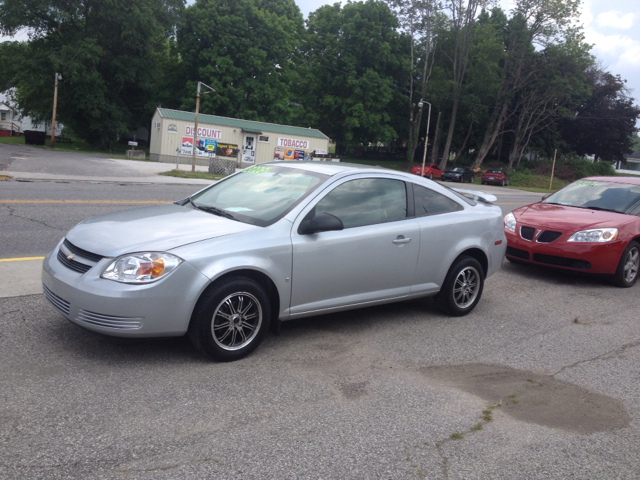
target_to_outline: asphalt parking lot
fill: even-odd
[[[502,270],[487,280],[481,303],[468,317],[452,318],[441,314],[430,299],[419,300],[287,322],[279,336],[270,334],[256,352],[241,361],[227,364],[213,363],[199,356],[185,338],[138,340],[115,339],[88,332],[66,321],[40,294],[4,296],[0,305],[0,479],[172,479],[176,478],[265,479],[389,479],[640,478],[640,371],[639,284],[629,289],[614,288],[601,280],[504,262]]]

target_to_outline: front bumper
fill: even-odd
[[[624,241],[617,241],[606,243],[596,243],[566,242],[570,235],[566,234],[551,243],[540,243],[534,239],[530,241],[523,239],[518,233],[521,225],[517,225],[515,233],[505,229],[505,235],[507,239],[507,246],[506,257],[524,262],[551,267],[594,274],[612,274],[616,271],[620,257],[625,247]]]
[[[112,336],[137,337],[179,336],[186,333],[194,306],[201,293],[210,282],[204,275],[188,263],[184,262],[165,278],[149,284],[133,285],[103,279],[99,276],[113,259],[104,258],[84,273],[77,272],[62,264],[57,256],[60,244],[55,250],[47,255],[43,263],[42,279],[44,295],[68,320],[84,328]]]

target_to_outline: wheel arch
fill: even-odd
[[[273,322],[278,319],[280,312],[280,295],[277,287],[270,277],[264,273],[254,269],[246,268],[228,271],[218,277],[212,279],[206,287],[202,291],[192,310],[190,324],[193,322],[195,313],[201,301],[210,290],[219,282],[232,277],[243,277],[248,278],[256,282],[262,287],[269,298],[271,305],[271,318]]]
[[[487,256],[485,252],[479,248],[469,248],[458,255],[454,261],[452,265],[460,259],[461,257],[466,256],[472,257],[478,261],[482,267],[483,271],[483,278],[487,279],[488,267],[488,260]]]

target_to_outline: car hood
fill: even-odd
[[[127,253],[145,251],[165,251],[191,243],[259,228],[255,226],[239,222],[194,209],[173,204],[139,208],[111,213],[91,218],[75,226],[67,235],[67,239],[79,248],[107,257],[114,257]]]
[[[627,222],[628,218],[625,214],[603,211],[599,211],[575,207],[551,204],[539,203],[535,203],[518,209],[513,212],[517,222],[542,229],[546,229],[560,231],[577,231],[590,228],[609,227],[615,227]]]

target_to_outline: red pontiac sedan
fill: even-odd
[[[424,171],[424,176],[430,179],[437,178],[441,178],[442,174],[442,170],[435,164],[425,164]],[[411,173],[417,175],[421,175],[422,165],[417,165],[411,168]]]
[[[481,184],[497,184],[502,186],[509,185],[509,176],[504,170],[490,169],[482,175],[481,180]]]
[[[621,287],[631,287],[636,282],[640,265],[640,177],[590,177],[572,183],[539,202],[515,210],[504,217],[504,225],[507,242],[506,258],[515,263],[529,263],[594,274],[603,274],[609,276],[612,282]]]

